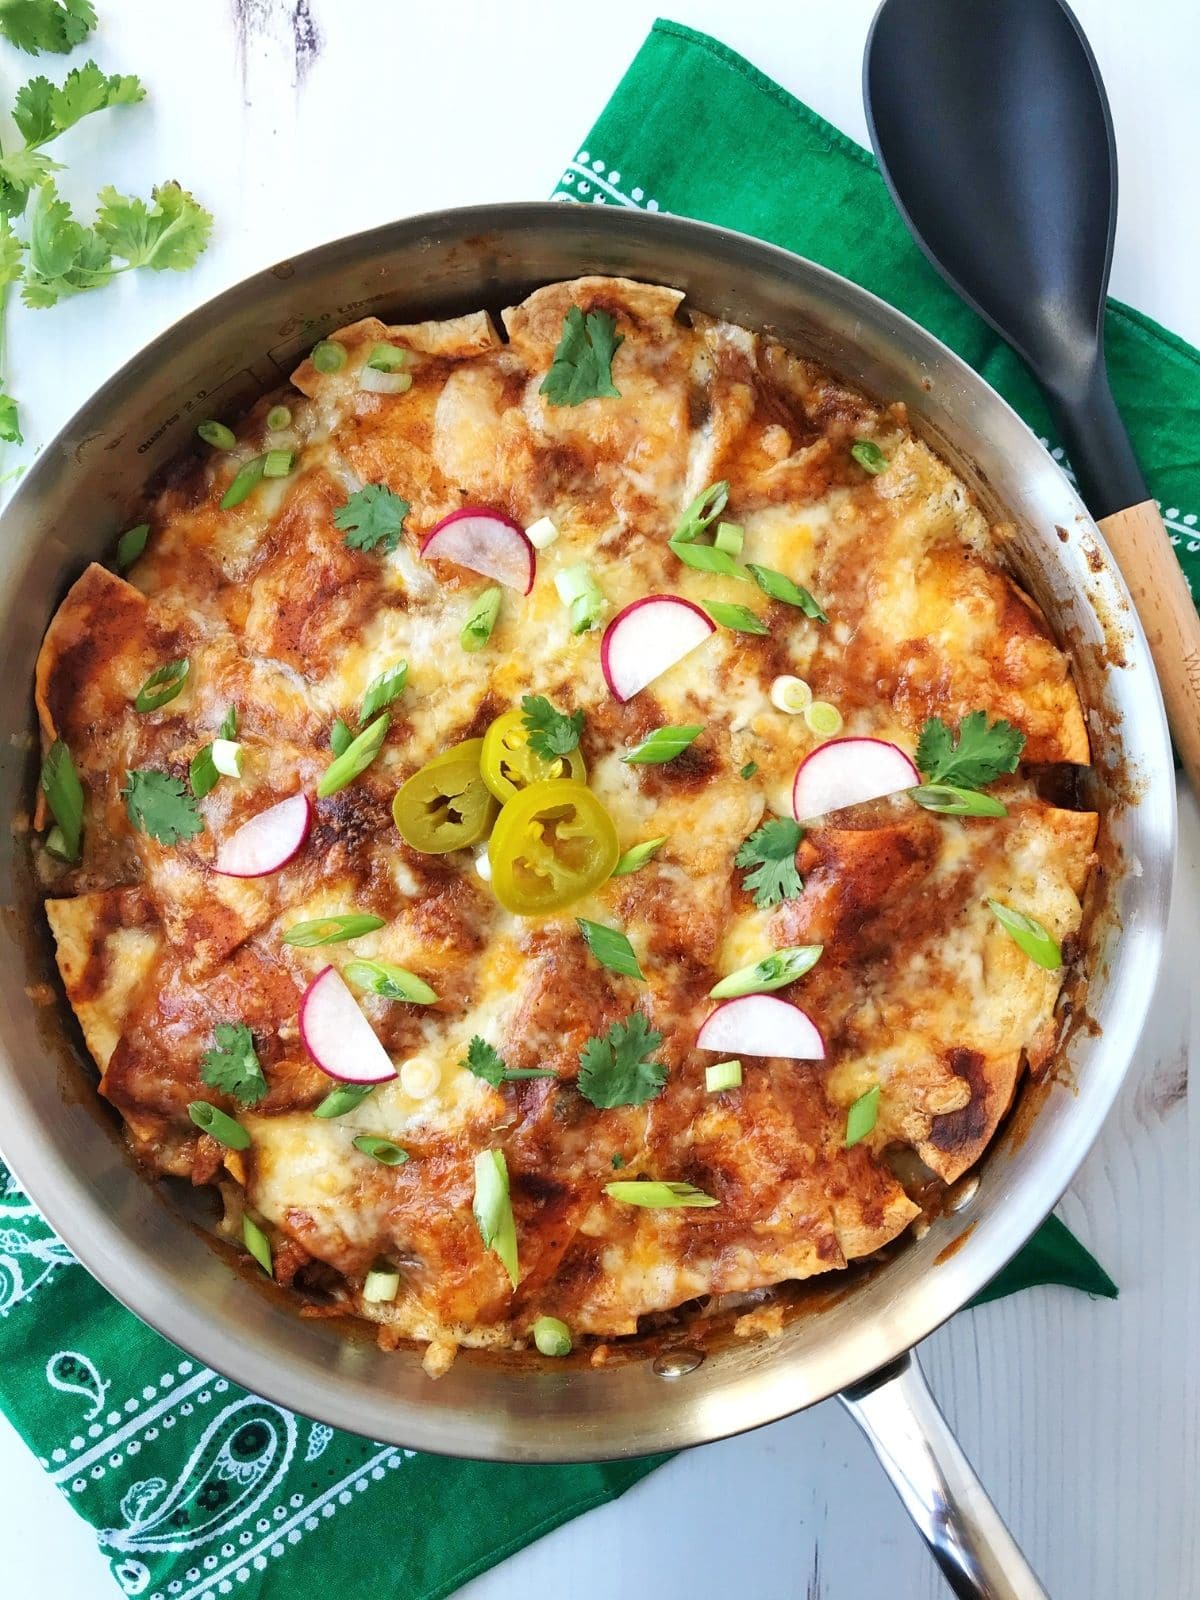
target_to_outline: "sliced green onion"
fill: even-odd
[[[823,953],[823,944],[778,949],[757,962],[739,969],[721,980],[709,991],[711,998],[725,999],[751,994],[772,992],[801,977],[813,968]]]
[[[474,601],[460,632],[460,645],[466,652],[475,653],[482,649],[490,639],[498,617],[503,592],[499,586],[492,586],[483,591]]]
[[[711,600],[703,600],[702,605],[717,623],[733,631],[759,635],[769,635],[770,629],[756,613],[746,606]]]
[[[344,346],[334,340],[322,340],[314,346],[310,358],[315,369],[322,374],[331,374],[337,372],[346,364],[347,352]]]
[[[42,764],[39,783],[61,835],[63,860],[76,862],[80,857],[84,808],[84,792],[69,750],[63,740],[57,739],[49,748]]]
[[[309,948],[358,938],[385,926],[385,920],[374,914],[338,914],[300,922],[289,928],[282,936],[282,943],[299,948]]]
[[[525,530],[526,536],[537,551],[547,548],[559,538],[559,529],[550,517],[545,516],[538,519]]]
[[[340,756],[348,749],[354,738],[353,732],[345,721],[339,717],[334,720],[330,732],[330,747],[335,757]]]
[[[590,630],[598,621],[604,609],[604,597],[585,563],[580,562],[564,569],[555,576],[555,586],[562,603],[568,607],[572,634],[579,634]]]
[[[188,1105],[188,1115],[193,1124],[228,1148],[236,1150],[244,1150],[250,1146],[251,1140],[248,1131],[234,1119],[206,1100],[196,1100]]]
[[[805,723],[812,732],[821,736],[831,736],[837,734],[843,726],[843,719],[839,711],[832,704],[822,701],[813,701],[803,712]]]
[[[708,1093],[717,1093],[739,1087],[744,1079],[741,1060],[733,1059],[707,1066],[705,1070],[705,1085]]]
[[[237,441],[234,432],[225,425],[215,420],[207,420],[200,423],[196,430],[198,435],[204,442],[221,451],[228,451],[235,448]]]
[[[668,545],[674,555],[692,569],[748,581],[746,574],[726,551],[713,546],[684,542],[672,539]]]
[[[536,1348],[543,1356],[559,1358],[569,1355],[572,1348],[572,1338],[568,1325],[560,1319],[549,1316],[540,1316],[533,1325],[532,1332]]]
[[[887,459],[877,444],[869,440],[856,440],[851,448],[850,453],[854,460],[869,474],[876,475],[885,470],[888,464]]]
[[[222,497],[220,504],[222,509],[231,509],[242,503],[259,484],[263,478],[266,459],[266,455],[259,455],[245,462],[240,468]]]
[[[240,778],[242,774],[243,749],[240,743],[225,739],[217,739],[212,745],[212,759],[217,772],[222,775],[233,778]]]
[[[763,592],[771,598],[799,608],[811,619],[826,623],[829,619],[822,607],[807,589],[796,584],[784,574],[772,569],[749,563],[747,569]]]
[[[367,358],[366,364],[369,368],[387,373],[393,372],[408,365],[409,351],[389,343],[381,342],[373,346]]]
[[[360,724],[366,724],[371,718],[398,698],[405,688],[408,674],[407,661],[399,661],[374,678],[367,686],[359,716]]]
[[[346,787],[364,772],[379,754],[390,726],[390,716],[385,712],[364,728],[336,758],[326,770],[317,787],[318,798],[325,798]]]
[[[218,737],[227,740],[232,740],[236,739],[238,728],[238,711],[236,706],[230,706],[218,730]]]
[[[1055,970],[1063,966],[1061,948],[1041,922],[994,899],[988,898],[987,905],[1020,949],[1038,965],[1048,970]]]
[[[881,1094],[881,1086],[877,1084],[857,1099],[848,1109],[844,1145],[848,1149],[856,1144],[873,1131],[876,1125]]]
[[[213,756],[213,743],[200,748],[191,759],[189,770],[189,784],[194,797],[198,800],[202,799],[214,789],[220,778]]]
[[[671,543],[692,544],[724,510],[728,501],[729,485],[725,480],[712,484],[693,500],[685,510],[678,526],[671,538]]]
[[[645,977],[628,937],[620,930],[583,918],[576,918],[577,924],[588,948],[599,963],[609,970],[643,981]]]
[[[180,659],[168,663],[158,669],[148,677],[139,690],[134,700],[134,707],[138,712],[145,713],[159,709],[175,699],[182,690],[189,674],[190,664],[187,659]]]
[[[269,479],[284,478],[292,472],[296,458],[294,450],[282,448],[274,448],[265,453],[263,464],[263,477]]]
[[[393,1270],[373,1269],[366,1273],[360,1298],[366,1303],[384,1303],[394,1301],[399,1291],[400,1283],[400,1274]]]
[[[124,572],[142,555],[146,547],[150,532],[150,525],[145,522],[129,529],[119,537],[116,552],[116,568],[118,572]]]
[[[633,846],[621,856],[611,875],[613,877],[627,875],[638,870],[652,859],[666,842],[666,836],[642,842]]]
[[[292,423],[292,412],[287,406],[281,404],[273,407],[269,410],[265,419],[267,429],[273,432],[277,432],[287,428]]]
[[[741,555],[744,544],[745,534],[742,525],[730,522],[720,522],[717,527],[714,538],[714,548],[733,556]]]
[[[793,675],[784,674],[777,677],[772,683],[769,699],[776,708],[790,715],[801,714],[813,701],[812,691],[806,681]]]
[[[607,1194],[618,1202],[645,1208],[706,1208],[718,1205],[719,1201],[690,1184],[683,1182],[632,1180],[611,1182],[604,1186]]]
[[[386,1166],[397,1166],[405,1164],[409,1159],[409,1153],[385,1137],[370,1135],[359,1135],[352,1140],[353,1146],[363,1154]]]
[[[412,373],[397,371],[380,371],[368,365],[361,369],[359,376],[359,387],[362,392],[381,394],[401,394],[411,389],[413,382]]]
[[[661,764],[671,761],[688,748],[703,731],[702,725],[679,725],[658,728],[646,737],[637,747],[620,758],[624,764]]]
[[[1007,807],[1000,801],[984,793],[948,784],[932,783],[915,787],[908,792],[916,802],[929,811],[941,814],[995,817],[1007,816]]]
[[[62,830],[58,825],[54,824],[45,836],[44,847],[49,854],[62,861],[69,864],[75,859],[68,852],[67,842]]]
[[[346,979],[371,992],[388,999],[424,1005],[436,1003],[438,997],[431,987],[418,977],[404,968],[387,963],[368,960],[355,960],[347,963],[342,973]]]
[[[757,762],[751,761],[740,769],[739,776],[744,780],[748,780],[758,773],[759,768]]]
[[[345,1115],[356,1108],[375,1091],[377,1083],[352,1085],[348,1084],[341,1085],[328,1093],[314,1109],[313,1116],[322,1119],[334,1119]]]
[[[473,1200],[473,1211],[484,1246],[494,1251],[504,1267],[515,1290],[519,1282],[519,1264],[515,1222],[511,1205],[507,1164],[502,1150],[481,1151],[474,1160],[475,1188]]]
[[[242,1221],[243,1241],[248,1251],[268,1276],[273,1276],[273,1261],[272,1250],[269,1238],[265,1232],[249,1215],[244,1213]]]

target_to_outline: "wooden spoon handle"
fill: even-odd
[[[1173,739],[1195,793],[1200,794],[1200,620],[1190,590],[1154,501],[1150,499],[1101,519],[1098,524],[1128,585],[1154,658]]]

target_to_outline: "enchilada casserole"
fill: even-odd
[[[952,1183],[980,1159],[1025,1072],[1050,1062],[1098,819],[1039,797],[1038,768],[1090,760],[1085,722],[1064,652],[1002,565],[1002,535],[905,419],[770,339],[684,308],[675,289],[588,277],[540,289],[494,324],[486,313],[398,327],[369,317],[320,341],[292,381],[231,426],[214,419],[107,566],[90,565],[64,598],[42,645],[35,690],[43,744],[38,860],[63,985],[135,1155],[151,1171],[220,1187],[227,1231],[311,1312],[348,1311],[377,1322],[382,1342],[423,1341],[434,1373],[463,1345],[565,1349],[636,1333],[689,1302],[736,1303],[875,1253],[919,1217],[923,1185]]]

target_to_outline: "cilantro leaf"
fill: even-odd
[[[743,888],[753,893],[756,906],[763,907],[798,897],[804,885],[795,864],[795,854],[803,836],[803,828],[790,818],[773,817],[763,824],[743,842],[735,857],[736,866],[755,868],[743,878]]]
[[[550,404],[574,406],[592,398],[621,396],[612,379],[611,363],[625,336],[615,334],[616,319],[606,311],[590,311],[586,316],[578,306],[573,305],[564,317],[562,333],[550,367],[539,389]]]
[[[667,1068],[660,1062],[644,1059],[661,1046],[663,1035],[651,1029],[645,1016],[636,1010],[626,1022],[613,1024],[604,1036],[589,1038],[580,1057],[579,1092],[594,1105],[601,1108],[643,1104],[660,1093],[666,1082]]]
[[[0,392],[0,441],[20,444],[24,442],[20,431],[17,404],[13,397]]]
[[[39,150],[26,148],[14,150],[0,157],[0,208],[6,216],[14,216],[24,212],[30,192],[48,180],[54,172],[61,170],[61,164]]]
[[[386,552],[394,551],[399,544],[405,518],[410,510],[409,503],[383,485],[369,484],[349,497],[346,503],[335,512],[333,519],[335,527],[346,533],[344,543],[351,549],[370,551],[380,547]]]
[[[558,1075],[551,1070],[509,1068],[496,1050],[477,1034],[470,1041],[466,1058],[458,1063],[477,1077],[497,1088],[503,1083],[540,1078],[554,1078]]]
[[[259,1061],[250,1029],[243,1023],[217,1023],[214,1030],[215,1046],[202,1055],[201,1078],[204,1083],[233,1097],[246,1106],[254,1105],[268,1093],[268,1086]]]
[[[584,713],[581,709],[569,714],[558,711],[546,697],[526,695],[522,699],[523,724],[527,734],[528,745],[535,754],[550,762],[567,755],[577,747],[584,725]]]
[[[8,0],[0,10],[0,35],[18,48],[32,54],[46,51],[64,55],[86,38],[96,25],[97,19],[91,0]]]
[[[30,219],[29,261],[22,294],[25,304],[37,308],[50,307],[60,299],[106,283],[113,277],[112,256],[107,244],[91,229],[75,220],[68,204],[59,197],[52,181],[46,181],[38,189]]]
[[[956,737],[940,718],[929,718],[923,727],[916,754],[917,766],[929,782],[952,784],[963,788],[978,789],[994,781],[1003,774],[1015,771],[1026,742],[1024,734],[1001,718],[989,726],[986,711],[970,712],[959,724]]]
[[[204,824],[193,797],[187,794],[181,780],[167,773],[151,769],[135,769],[126,771],[126,785],[119,791],[126,802],[127,815],[133,826],[163,844],[172,845],[195,836],[204,830]]]
[[[207,244],[213,221],[212,216],[191,194],[173,181],[152,188],[152,206],[138,197],[121,195],[110,185],[101,190],[95,232],[113,254],[132,268],[144,267],[152,271],[185,270],[193,266]]]
[[[32,79],[17,91],[12,116],[28,147],[37,147],[59,136],[87,116],[113,106],[135,104],[145,98],[145,90],[139,79],[132,75],[105,75],[93,60],[82,67],[73,69],[58,87],[42,76]]]

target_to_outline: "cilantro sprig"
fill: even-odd
[[[542,1078],[554,1078],[558,1075],[550,1070],[536,1069],[510,1068],[492,1045],[477,1035],[470,1040],[466,1057],[458,1064],[496,1089],[503,1083]]]
[[[616,320],[610,313],[600,310],[588,312],[586,318],[580,307],[572,305],[564,318],[562,333],[549,369],[540,387],[549,404],[575,406],[589,399],[601,397],[620,397],[620,391],[613,382],[611,369],[613,359],[625,336],[616,334]]]
[[[201,1078],[204,1083],[236,1099],[245,1106],[252,1106],[267,1095],[268,1087],[255,1047],[251,1030],[242,1022],[216,1024],[214,1031],[215,1045],[202,1055]]]
[[[69,71],[60,85],[38,75],[18,89],[10,114],[21,138],[0,153],[0,322],[4,315],[10,289],[19,283],[24,304],[39,309],[55,305],[60,299],[106,285],[119,275],[142,267],[154,271],[189,269],[206,247],[213,218],[191,194],[172,181],[154,188],[149,202],[107,186],[99,193],[97,214],[91,224],[80,221],[57,191],[54,175],[63,168],[46,150],[55,140],[97,112],[134,105],[146,98],[144,86],[135,75],[105,73],[93,60]],[[66,53],[90,33],[97,19],[89,0],[6,0],[0,7],[0,35],[28,52]],[[12,395],[0,393],[0,440],[22,443],[18,407]],[[13,224],[29,210],[28,237],[19,236]]]
[[[625,1023],[614,1023],[602,1037],[590,1037],[582,1050],[577,1086],[580,1093],[596,1107],[604,1109],[628,1105],[640,1105],[656,1097],[666,1084],[667,1067],[649,1058],[662,1044],[662,1035],[651,1028],[645,1016],[636,1010]]]
[[[577,747],[582,733],[585,718],[582,709],[569,714],[560,711],[544,696],[525,695],[522,699],[523,724],[530,749],[544,760],[551,762],[567,755]]]
[[[387,554],[397,549],[410,506],[408,502],[383,485],[369,484],[350,496],[346,503],[333,514],[334,525],[346,535],[344,542],[348,548],[368,552],[381,548]]]
[[[1025,735],[1005,720],[999,719],[989,725],[986,711],[978,710],[970,713],[961,720],[956,733],[938,717],[928,719],[922,729],[916,753],[916,763],[927,783],[952,785],[961,789],[980,789],[1005,774],[1015,771],[1026,742]]]
[[[765,907],[798,897],[803,889],[803,883],[795,862],[795,853],[803,837],[803,828],[791,818],[773,817],[762,825],[743,842],[735,857],[736,866],[754,869],[743,877],[743,888],[753,893],[755,905]]]

